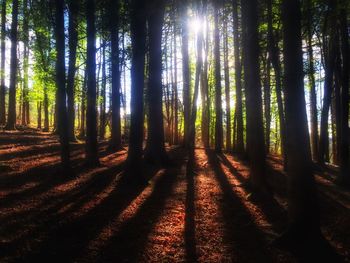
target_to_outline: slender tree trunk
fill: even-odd
[[[271,56],[271,62],[275,73],[276,89],[276,94],[278,110],[279,122],[280,126],[281,142],[281,150],[283,158],[284,164],[284,169],[286,169],[287,163],[287,156],[285,151],[287,138],[285,130],[285,117],[283,100],[282,95],[282,88],[281,81],[282,79],[281,74],[282,70],[281,69],[278,42],[275,37],[273,30],[272,23],[272,19],[273,15],[272,10],[272,0],[267,0],[268,16],[268,46],[269,52]]]
[[[266,75],[264,81],[264,105],[265,125],[265,141],[266,153],[268,154],[270,151],[270,141],[271,121],[271,96],[270,75],[270,59],[266,57]]]
[[[149,71],[148,99],[148,106],[149,110],[148,121],[148,132],[147,143],[145,151],[145,159],[150,162],[160,164],[166,164],[168,158],[165,150],[164,141],[163,110],[162,112],[162,49],[161,45],[162,37],[162,29],[164,17],[164,10],[165,4],[163,0],[157,0],[152,2],[153,6],[150,6],[151,13],[149,15]]]
[[[86,124],[86,158],[88,165],[95,166],[99,165],[98,153],[97,134],[97,123],[96,100],[96,63],[95,59],[96,51],[95,43],[96,39],[95,16],[95,0],[86,0],[86,10],[87,32],[87,69],[88,74],[87,85],[87,101]]]
[[[174,30],[173,46],[174,52],[173,50],[174,58],[174,81],[173,85],[174,95],[174,144],[177,145],[179,144],[179,139],[178,120],[178,86],[177,59],[177,43],[176,39],[177,33],[177,22],[175,18],[175,9],[174,11],[174,22],[173,20],[174,25],[173,32]]]
[[[50,131],[49,130],[49,109],[48,94],[47,87],[45,84],[44,89],[44,98],[43,102],[44,112],[44,127],[43,131],[46,132]]]
[[[144,110],[143,101],[144,81],[145,59],[146,26],[145,28],[146,18],[144,13],[145,5],[144,1],[132,0],[131,3],[131,30],[132,50],[131,73],[131,107],[132,109],[131,114],[129,143],[128,154],[128,163],[131,168],[139,166],[142,157],[144,132]]]
[[[250,178],[253,187],[266,191],[267,187],[265,172],[266,167],[265,158],[266,157],[264,139],[263,119],[262,108],[262,98],[259,71],[259,57],[258,22],[257,0],[251,0],[249,1],[242,1],[242,22],[244,30],[243,37],[244,67],[244,80],[246,93],[247,135],[247,143],[251,169]]]
[[[236,134],[233,140],[235,144],[235,151],[239,154],[244,154],[244,134],[243,136],[244,128],[243,121],[242,98],[242,77],[241,70],[242,70],[240,54],[240,40],[238,14],[238,0],[233,0],[233,21],[234,43],[234,50],[235,72],[235,77],[236,103],[235,107],[236,125]]]
[[[73,0],[68,1],[69,15],[69,61],[67,81],[67,95],[68,125],[69,141],[76,141],[75,134],[75,103],[74,99],[75,89],[74,91],[75,84],[76,62],[76,58],[78,39],[78,19],[79,5],[79,1]]]
[[[215,87],[215,144],[215,150],[217,153],[221,153],[223,144],[223,133],[222,112],[222,101],[221,78],[220,54],[220,44],[219,21],[219,7],[217,2],[214,5],[214,55]]]
[[[0,78],[1,78],[0,82],[0,125],[4,125],[6,122],[5,91],[5,60],[6,52],[5,54],[6,46],[6,40],[5,42],[6,36],[6,0],[2,1],[1,22],[1,47]]]
[[[41,101],[37,103],[37,128],[40,130],[42,127],[42,103]]]
[[[187,11],[188,5],[186,0],[183,0],[181,4],[180,3],[181,9],[181,15],[183,16],[181,20],[182,21],[181,26],[182,50],[182,55],[183,89],[183,96],[184,118],[184,136],[183,143],[186,148],[189,142],[189,137],[190,115],[190,74],[189,49],[188,44],[189,40],[188,31],[188,16]]]
[[[195,125],[197,113],[197,101],[201,76],[203,63],[203,58],[202,53],[204,36],[203,38],[203,30],[202,28],[198,30],[197,34],[197,38],[196,42],[197,52],[196,73],[195,78],[194,93],[192,102],[191,115],[190,131],[189,146],[192,149],[196,148],[195,147]],[[198,6],[199,12],[198,17],[202,17],[203,11],[203,6],[199,7],[199,4]]]
[[[8,112],[8,116],[7,123],[5,129],[10,130],[14,130],[16,125],[16,96],[17,74],[17,37],[18,37],[17,33],[18,29],[17,30],[18,24],[18,9],[19,5],[18,0],[13,0],[12,9],[12,19],[10,37],[12,45],[11,46],[11,50],[10,73],[10,80],[9,95]]]
[[[55,39],[56,37],[56,76],[57,100],[57,116],[60,129],[59,130],[59,135],[61,147],[61,161],[64,171],[68,171],[70,168],[69,137],[68,130],[62,127],[67,127],[68,122],[66,104],[66,90],[65,85],[66,81],[65,72],[65,49],[64,26],[64,0],[56,0]]]
[[[227,18],[225,18],[224,21],[224,68],[225,86],[225,90],[226,110],[226,149],[227,151],[231,151],[231,146],[232,148],[231,141],[231,116],[230,95],[230,86],[229,65],[229,57],[228,59],[229,54],[228,41],[227,22]]]
[[[317,160],[318,152],[318,124],[317,107],[317,103],[315,83],[315,79],[314,60],[312,44],[312,34],[313,36],[312,24],[313,18],[311,8],[311,0],[307,0],[307,31],[308,53],[308,67],[309,65],[308,74],[310,86],[310,109],[311,135],[311,139],[312,155],[314,160]]]
[[[350,67],[350,54],[349,39],[347,17],[347,13],[344,5],[340,12],[341,43],[341,50],[343,61],[342,73],[341,88],[341,128],[340,167],[340,174],[339,178],[338,183],[350,186],[350,178],[349,149],[349,93],[350,87],[349,83]]]
[[[335,25],[334,21],[335,17],[330,20],[330,29],[329,27],[330,33],[329,40],[324,43],[327,47],[324,52],[325,68],[324,95],[323,100],[323,105],[321,115],[320,133],[319,144],[319,150],[318,163],[322,165],[328,160],[328,147],[329,142],[328,135],[328,123],[329,111],[331,103],[332,91],[334,72],[336,54],[335,45],[335,35],[331,27]],[[333,11],[334,13],[334,7],[330,6],[330,15],[334,16]],[[328,34],[325,31],[324,34]]]
[[[111,39],[112,73],[112,124],[111,133],[110,148],[113,150],[119,150],[121,147],[121,129],[120,106],[120,85],[119,48],[119,36],[118,32],[119,28],[119,0],[111,0],[111,6],[110,29]]]
[[[79,136],[80,138],[84,138],[86,134],[85,132],[86,130],[86,98],[87,80],[87,69],[86,67],[84,75],[84,79],[81,92],[81,123]]]
[[[23,3],[23,11],[24,15],[23,20],[23,42],[24,46],[23,55],[23,83],[22,104],[22,117],[21,123],[24,127],[30,123],[29,118],[29,92],[28,88],[29,74],[29,26],[28,28],[29,21],[28,14],[29,16],[28,4],[28,0],[24,0]]]
[[[106,54],[106,46],[107,42],[103,39],[102,46],[102,81],[100,94],[102,99],[100,103],[100,125],[99,136],[101,140],[105,140],[106,124],[106,83],[107,79],[106,72],[106,59],[107,61]]]

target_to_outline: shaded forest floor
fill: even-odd
[[[182,148],[172,147],[167,148],[174,164],[164,169],[144,165],[144,172],[150,180],[146,186],[129,187],[124,179],[123,163],[126,157],[126,150],[115,153],[108,152],[106,142],[100,143],[101,166],[92,170],[84,166],[84,145],[79,143],[72,144],[72,156],[75,175],[70,177],[59,173],[59,145],[55,136],[25,129],[24,131],[0,132],[0,262],[24,261],[31,262],[185,262],[296,262],[295,258],[287,252],[275,248],[271,243],[285,228],[287,219],[286,206],[286,178],[281,169],[281,160],[273,155],[269,159],[269,180],[275,192],[273,199],[262,198],[251,193],[245,183],[249,171],[245,163],[228,154],[217,155],[212,150],[196,149],[193,160]],[[335,186],[333,182],[337,172],[335,168],[330,167],[316,174],[319,189],[322,218],[322,231],[332,246],[350,263],[350,192]]]

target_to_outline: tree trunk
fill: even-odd
[[[339,178],[338,183],[350,186],[350,180],[349,149],[349,93],[350,87],[349,82],[350,60],[350,54],[349,39],[347,17],[347,13],[345,7],[340,9],[340,17],[341,39],[341,50],[343,61],[341,87],[341,128],[340,167],[340,174]]]
[[[6,36],[6,0],[2,1],[1,22],[1,55],[0,76],[1,80],[0,87],[0,125],[4,125],[6,122],[5,91],[5,60],[6,52],[5,54],[6,46],[6,40],[5,42]]]
[[[96,51],[95,43],[96,39],[95,18],[95,0],[86,0],[86,10],[87,32],[87,71],[88,75],[87,84],[87,101],[86,124],[86,160],[89,165],[94,166],[99,165],[98,153],[97,134],[97,124],[96,101],[96,63],[95,59]]]
[[[178,120],[178,81],[177,74],[178,76],[177,69],[177,40],[176,42],[177,31],[175,15],[175,10],[174,12],[174,22],[173,20],[174,26],[174,35],[173,44],[174,64],[174,81],[173,85],[174,95],[174,144],[177,145],[179,144],[179,139]]]
[[[16,127],[16,96],[17,74],[17,40],[18,34],[17,36],[18,26],[18,4],[19,6],[18,0],[13,0],[12,11],[12,19],[10,36],[11,42],[11,50],[10,73],[10,80],[9,95],[8,112],[8,116],[7,123],[5,129],[10,130],[14,130]]]
[[[68,121],[67,117],[66,100],[66,90],[65,85],[66,81],[65,72],[65,49],[64,26],[64,0],[56,0],[56,12],[55,27],[56,49],[56,72],[57,106],[57,117],[60,129],[59,130],[59,135],[61,147],[61,161],[64,171],[68,171],[70,168],[70,162],[69,143],[68,130],[62,127],[67,127]]]
[[[264,105],[265,125],[265,141],[266,153],[268,154],[270,151],[270,141],[271,121],[271,96],[270,75],[270,59],[266,57],[266,75],[264,79]]]
[[[29,118],[29,92],[28,88],[29,74],[29,29],[28,24],[29,20],[28,15],[29,15],[28,4],[28,0],[24,0],[23,3],[23,43],[24,47],[23,54],[23,83],[22,104],[22,118],[21,123],[23,126],[27,126],[30,123]]]
[[[215,2],[214,7],[214,70],[215,78],[214,76],[215,82],[215,122],[215,150],[217,153],[221,153],[223,144],[223,135],[222,112],[222,102],[221,77],[220,54],[220,44],[219,21],[219,4]]]
[[[235,152],[239,154],[244,154],[244,134],[243,136],[244,128],[243,121],[242,98],[242,83],[241,81],[242,77],[241,70],[242,70],[240,54],[239,24],[238,17],[238,0],[233,0],[233,20],[234,42],[234,50],[235,72],[235,77],[236,103],[235,107],[236,127],[235,137],[233,137],[233,140],[235,148]]]
[[[99,136],[101,140],[105,140],[106,124],[106,84],[107,80],[106,71],[106,59],[107,61],[106,54],[106,46],[107,42],[103,39],[102,46],[102,61],[101,59],[102,65],[102,81],[100,94],[102,99],[100,103],[100,125]]]
[[[163,0],[151,2],[154,4],[149,7],[150,12],[148,21],[149,25],[149,70],[148,97],[148,106],[149,110],[148,121],[148,132],[147,143],[145,151],[145,159],[151,163],[162,164],[167,163],[168,159],[165,149],[164,142],[164,129],[163,122],[162,99],[162,49],[161,45],[162,37],[162,29],[164,17],[164,10],[165,4]]]
[[[227,21],[227,18],[225,18],[224,21],[224,68],[225,86],[225,90],[226,110],[226,149],[227,151],[231,151],[231,146],[232,148],[231,141],[231,117],[230,96],[230,86],[229,65],[229,61],[228,57],[229,53],[228,42]]]
[[[49,130],[49,111],[48,107],[49,107],[47,86],[45,84],[44,89],[44,99],[43,103],[44,109],[44,127],[43,131],[46,132],[50,131]]]
[[[242,1],[243,35],[244,68],[244,79],[246,94],[247,134],[247,146],[251,169],[250,178],[251,183],[254,188],[266,191],[267,189],[265,174],[266,165],[265,160],[266,155],[265,151],[263,123],[262,108],[262,98],[259,71],[259,57],[258,22],[257,0],[252,0],[248,1]]]
[[[120,78],[119,55],[119,36],[118,32],[119,26],[119,0],[111,0],[111,7],[110,28],[111,40],[112,72],[112,122],[111,133],[110,148],[113,150],[119,150],[121,147],[121,129],[120,106]]]
[[[40,130],[42,127],[42,103],[41,101],[37,103],[37,128]]]
[[[281,245],[288,245],[299,246],[308,245],[308,249],[314,245],[315,237],[321,237],[320,228],[318,202],[314,178],[312,174],[311,161],[311,154],[309,140],[304,92],[303,75],[302,41],[301,36],[301,21],[300,2],[297,0],[284,0],[282,3],[282,14],[284,42],[284,57],[285,73],[284,78],[286,114],[286,127],[288,136],[287,149],[286,147],[288,157],[287,168],[289,178],[288,183],[289,190],[288,201],[289,227],[287,231],[279,240]]]
[[[310,109],[311,135],[311,139],[312,155],[314,160],[317,160],[318,154],[318,124],[317,107],[317,103],[315,83],[315,79],[314,60],[312,44],[312,37],[313,33],[312,24],[313,18],[311,8],[311,4],[312,4],[311,0],[307,0],[307,31],[308,53],[308,74],[310,86]]]
[[[186,0],[183,0],[181,4],[180,3],[181,9],[182,20],[181,27],[182,49],[182,55],[183,89],[183,96],[184,118],[184,134],[183,144],[186,148],[189,142],[189,138],[190,116],[190,71],[189,56],[189,48],[188,44],[189,40],[188,29],[188,16],[187,11],[188,5]]]
[[[69,33],[69,64],[67,80],[67,97],[68,125],[69,141],[76,141],[75,134],[75,108],[74,95],[75,93],[74,88],[75,84],[76,62],[76,58],[78,39],[78,19],[79,5],[79,1],[73,0],[68,1],[69,15],[69,29],[68,27]]]
[[[144,110],[143,101],[144,81],[145,59],[146,26],[145,28],[146,18],[144,13],[145,5],[144,1],[132,0],[131,3],[131,32],[132,48],[131,71],[131,108],[133,109],[131,112],[129,145],[128,154],[128,163],[131,168],[139,166],[142,158],[144,131]]]

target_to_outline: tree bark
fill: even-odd
[[[96,50],[95,43],[96,39],[95,16],[95,0],[86,0],[86,10],[87,32],[87,69],[88,74],[87,85],[87,101],[86,124],[86,160],[89,165],[94,166],[99,165],[98,153],[97,134],[97,124],[96,101],[96,63],[95,58]]]
[[[225,16],[224,21],[224,69],[225,87],[225,91],[226,111],[226,149],[227,151],[231,151],[231,146],[232,148],[231,141],[231,116],[230,95],[230,86],[229,65],[229,60],[228,56],[229,56],[228,40],[227,23],[227,19]]]
[[[120,79],[119,42],[119,36],[118,32],[119,26],[119,0],[111,0],[111,6],[110,29],[111,39],[112,73],[112,124],[111,133],[110,148],[113,150],[117,150],[122,147],[121,138],[121,129],[120,106]]]
[[[251,0],[247,1],[242,1],[243,35],[244,68],[244,79],[246,94],[247,133],[247,146],[251,170],[250,175],[250,180],[253,187],[267,192],[267,185],[265,175],[266,164],[265,161],[266,153],[265,155],[264,132],[263,127],[262,104],[262,98],[259,71],[259,57],[258,22],[257,0]]]
[[[159,164],[167,164],[168,158],[165,150],[164,141],[163,110],[162,109],[162,48],[161,44],[162,40],[162,29],[164,17],[164,12],[165,4],[163,0],[155,0],[150,4],[149,9],[150,13],[148,18],[149,28],[149,66],[148,95],[148,106],[149,112],[148,119],[148,130],[147,143],[145,151],[145,160],[152,163]]]
[[[0,79],[1,77],[0,84],[0,125],[4,125],[6,122],[6,116],[5,97],[5,67],[5,60],[6,52],[5,54],[6,46],[6,40],[5,42],[6,36],[6,0],[2,1],[1,22],[1,52],[0,73]]]
[[[11,42],[11,50],[10,73],[10,82],[9,93],[8,114],[7,123],[4,129],[10,130],[14,130],[16,127],[16,96],[17,74],[17,53],[18,23],[18,9],[19,5],[18,0],[13,0],[12,9],[12,19],[10,36]]]

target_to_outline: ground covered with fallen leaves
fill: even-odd
[[[256,196],[245,185],[249,171],[246,164],[230,154],[217,155],[212,150],[196,149],[192,159],[184,149],[177,147],[168,147],[168,153],[173,163],[164,169],[145,165],[143,173],[149,180],[148,184],[130,187],[125,180],[124,163],[127,151],[108,152],[106,142],[100,142],[100,166],[93,169],[86,166],[84,160],[84,143],[72,143],[71,152],[74,175],[68,176],[60,172],[59,144],[55,136],[31,130],[0,132],[0,262],[219,262],[296,262],[296,258],[290,253],[278,249],[270,243],[285,229],[287,220],[286,177],[282,171],[281,160],[275,156],[269,157],[268,177],[274,192],[273,198],[264,199]],[[346,261],[350,263],[350,192],[337,186],[333,183],[337,173],[335,166],[315,173],[320,193],[322,231],[329,242]]]

